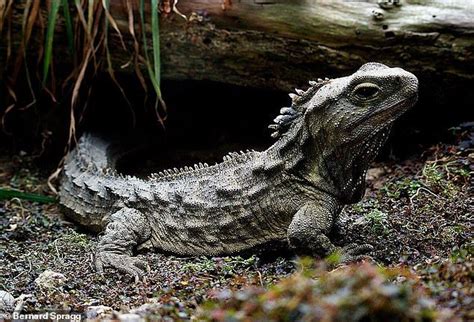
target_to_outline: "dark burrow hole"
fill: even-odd
[[[98,131],[108,133],[127,133],[127,139],[122,139],[123,146],[132,147],[133,151],[125,155],[118,164],[118,170],[123,173],[144,176],[150,173],[169,168],[191,166],[197,162],[206,162],[210,164],[221,161],[223,156],[229,152],[249,149],[264,150],[274,142],[267,127],[278,113],[279,109],[290,104],[290,97],[284,92],[228,85],[205,81],[163,81],[163,91],[168,109],[168,117],[165,132],[160,128],[153,113],[148,112],[137,116],[137,127],[130,128],[130,115],[119,99],[119,95],[98,95],[95,108],[86,125],[87,130]],[[420,154],[423,148],[441,142],[453,143],[455,138],[449,128],[472,119],[467,98],[459,96],[455,102],[448,98],[433,95],[424,89],[430,79],[423,76],[420,80],[420,94],[418,104],[399,119],[393,127],[391,136],[379,155],[378,160],[403,159]],[[117,120],[113,122],[105,121],[114,113]],[[450,110],[448,104],[458,107]],[[138,108],[138,115],[142,109]]]
[[[127,174],[135,174],[141,176],[164,169],[192,165],[197,162],[206,162],[210,164],[221,161],[223,156],[229,152],[249,149],[264,150],[274,142],[267,127],[278,113],[280,108],[289,105],[290,99],[286,92],[229,85],[207,81],[163,81],[162,87],[168,110],[168,118],[166,122],[166,131],[162,129],[156,117],[151,104],[143,105],[145,97],[136,82],[122,75],[120,81],[131,102],[135,107],[136,125],[132,126],[132,119],[129,107],[125,104],[120,92],[106,75],[95,84],[89,107],[83,117],[78,135],[87,131],[100,132],[103,136],[118,138],[118,147],[129,152],[123,156],[118,164],[118,170]],[[378,160],[398,160],[420,155],[423,149],[440,142],[453,143],[455,139],[450,128],[474,119],[473,111],[471,107],[474,96],[469,89],[473,84],[455,84],[431,74],[418,75],[420,82],[419,100],[417,105],[396,121],[389,139],[379,155]],[[46,168],[55,166],[63,153],[64,145],[58,144],[56,159],[50,157],[46,162]],[[26,132],[26,124],[16,125],[14,116],[9,118],[10,128],[20,131],[14,138]],[[68,124],[62,118],[55,123]],[[439,85],[439,90],[433,90],[433,84]],[[67,117],[68,109],[64,108]]]

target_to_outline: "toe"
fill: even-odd
[[[371,258],[370,256],[366,255],[354,255],[352,256],[347,256],[343,262],[345,263],[356,262],[362,261],[365,260],[370,260]]]
[[[126,255],[118,254],[107,252],[101,252],[97,254],[95,266],[98,273],[102,273],[105,266],[106,267],[111,267],[116,268],[119,272],[131,275],[135,277],[135,280],[137,280],[144,275],[144,270],[140,269],[144,267],[146,268],[147,264],[144,262],[132,257]]]
[[[361,255],[372,251],[374,248],[372,245],[368,244],[361,244],[363,245],[358,245],[350,250],[353,255]]]
[[[351,243],[346,245],[342,248],[343,250],[343,251],[347,252],[359,246],[359,244],[355,243]]]
[[[345,246],[342,250],[342,256],[341,263],[355,262],[358,261],[365,259],[369,259],[371,257],[370,256],[366,254],[368,253],[374,249],[372,245],[368,244],[364,244],[360,245],[356,244],[350,244]]]
[[[135,259],[133,263],[133,265],[140,269],[144,271],[150,271],[150,267],[147,262],[139,259]]]
[[[104,270],[104,265],[101,259],[102,258],[97,257],[95,260],[95,268],[97,272],[97,273],[102,274]]]
[[[132,276],[136,279],[134,280],[137,281],[141,278],[140,277],[144,275],[144,272],[140,269],[135,266],[131,265],[118,265],[116,266],[115,266],[120,272],[131,275]]]

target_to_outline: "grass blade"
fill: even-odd
[[[92,35],[92,32],[94,20],[93,18],[94,14],[94,0],[88,0],[88,8],[87,29],[88,33]]]
[[[140,0],[140,7],[139,7],[141,22],[142,36],[144,52],[145,59],[147,63],[149,63],[148,48],[146,36],[145,16],[145,13],[144,0]]]
[[[160,78],[161,74],[160,65],[161,64],[160,57],[159,28],[158,0],[151,0],[151,22],[152,34],[153,56],[153,62],[150,61],[148,53],[148,48],[146,36],[145,17],[145,13],[144,0],[140,0],[140,6],[139,8],[141,20],[141,25],[143,40],[143,45],[145,57],[145,65],[154,90],[157,96],[157,102],[155,109],[159,122],[164,126],[163,119],[159,114],[157,109],[159,104],[162,106],[164,111],[166,111],[166,105],[162,97],[160,86]]]
[[[28,193],[16,190],[6,189],[0,188],[0,200],[6,200],[10,199],[15,198],[32,201],[42,203],[57,203],[57,198],[52,197],[38,194]]]
[[[134,7],[134,3],[126,0],[126,4],[128,16],[128,20],[129,32],[132,37],[134,46],[134,66],[137,77],[144,91],[147,92],[147,86],[143,74],[140,69],[139,65],[139,61],[141,57],[140,54],[140,46],[135,33]]]
[[[154,77],[156,82],[159,88],[160,86],[161,79],[160,52],[159,29],[159,15],[158,10],[159,0],[151,0],[152,7],[151,8],[151,20],[153,51],[153,55]],[[161,98],[161,92],[159,96]]]
[[[71,54],[74,54],[74,38],[73,25],[70,13],[70,9],[68,0],[62,0],[63,12],[64,17],[65,21],[67,37],[68,45],[69,50]]]
[[[48,14],[48,22],[46,34],[45,48],[43,64],[43,84],[47,81],[48,74],[52,59],[52,51],[53,41],[55,30],[57,17],[60,5],[60,0],[51,0],[51,7]]]
[[[106,19],[107,22],[106,25],[107,28],[106,33],[108,29],[108,25],[109,21],[110,23],[115,31],[116,31],[118,35],[122,46],[125,51],[127,48],[123,39],[122,35],[118,26],[115,20],[110,13],[109,9],[110,3],[110,1],[108,0],[102,0],[103,7],[105,11]]]
[[[161,100],[161,93],[160,86],[159,73],[157,76],[156,72],[160,73],[160,68],[155,66],[155,62],[160,60],[159,35],[159,27],[153,25],[158,25],[158,13],[157,0],[152,0],[152,7],[151,11],[152,17],[152,21],[154,20],[154,23],[152,22],[152,32],[153,50],[153,54],[154,62],[150,61],[148,50],[148,46],[146,37],[145,14],[144,0],[140,0],[140,13],[142,28],[143,46],[144,50],[145,62],[150,79],[157,96]],[[155,44],[158,43],[158,47],[156,49]]]
[[[0,37],[3,31],[4,22],[5,24],[7,17],[9,14],[11,10],[13,4],[13,0],[0,0]]]

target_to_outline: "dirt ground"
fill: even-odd
[[[145,279],[137,282],[110,269],[102,276],[95,273],[92,263],[93,251],[97,241],[97,236],[81,230],[61,216],[61,209],[56,204],[42,204],[15,199],[0,202],[0,291],[6,291],[17,299],[16,305],[22,305],[23,312],[35,312],[49,309],[84,313],[91,306],[104,310],[101,305],[125,312],[146,303],[156,303],[160,316],[172,320],[189,319],[200,304],[219,290],[240,289],[249,285],[268,286],[292,274],[296,268],[293,254],[261,254],[248,257],[186,258],[150,253],[138,255],[152,266]],[[449,309],[459,318],[466,321],[474,319],[473,252],[474,197],[473,174],[474,152],[467,147],[440,144],[426,149],[409,159],[377,163],[369,171],[366,197],[360,203],[346,207],[341,218],[342,229],[333,236],[336,244],[342,245],[349,242],[368,242],[374,246],[373,259],[380,266],[405,266],[419,276],[439,308]],[[45,194],[49,193],[45,183],[45,175],[35,167],[28,156],[6,155],[0,157],[0,187]],[[36,278],[48,269],[59,274],[53,286],[35,283]]]

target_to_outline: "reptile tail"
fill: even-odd
[[[60,202],[65,208],[65,212],[72,220],[93,230],[100,231],[105,226],[104,214],[109,214],[114,200],[110,198],[106,198],[107,192],[106,186],[108,181],[115,176],[114,171],[115,159],[110,151],[111,144],[99,137],[89,134],[84,134],[80,139],[76,147],[67,157],[64,168],[60,191],[59,192]]]

